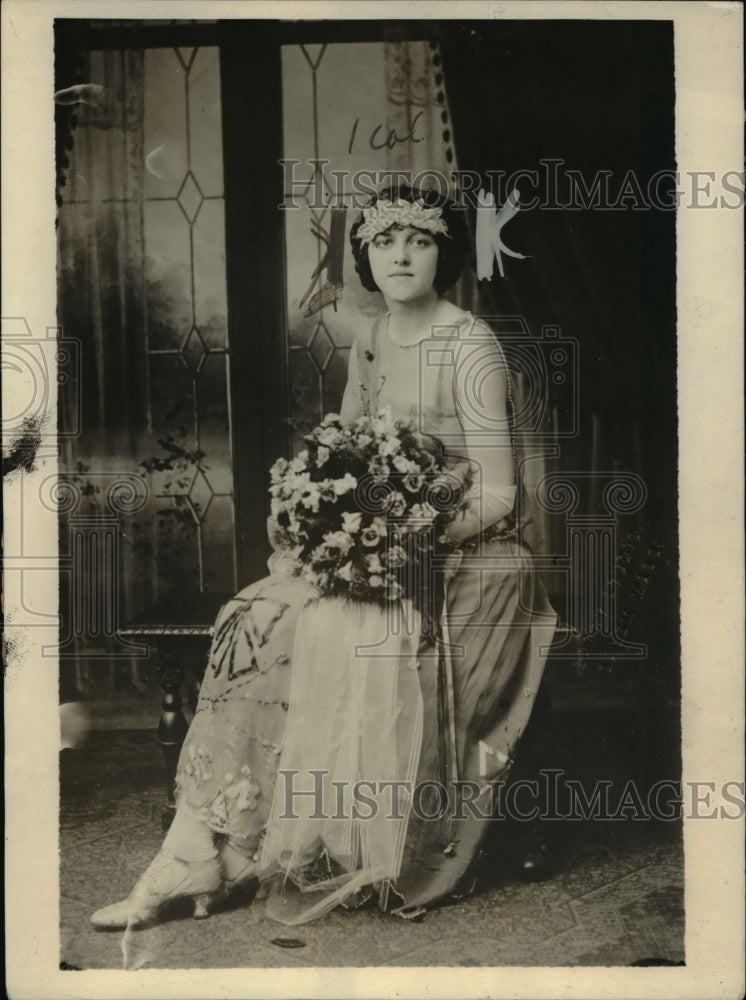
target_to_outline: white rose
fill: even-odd
[[[343,531],[327,532],[322,538],[327,546],[339,549],[342,555],[346,555],[352,545],[352,540],[349,534]]]
[[[351,490],[356,488],[357,484],[357,478],[350,473],[346,473],[342,479],[338,480],[334,480],[333,485],[334,491],[337,497],[343,495]]]
[[[303,472],[307,467],[308,452],[307,449],[303,449],[290,463],[290,468],[294,473]]]
[[[317,439],[320,445],[332,448],[338,443],[341,438],[341,435],[338,429],[333,426],[325,427],[317,436]]]

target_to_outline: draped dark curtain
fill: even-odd
[[[141,612],[155,597],[158,579],[152,554],[153,517],[131,517],[119,509],[119,523],[113,524],[110,487],[125,480],[144,497],[148,486],[137,474],[139,462],[153,449],[147,425],[147,364],[144,261],[141,201],[143,166],[143,52],[77,53],[69,49],[57,53],[57,83],[71,86],[96,82],[83,101],[57,108],[58,172],[58,318],[65,338],[77,341],[80,367],[77,379],[59,385],[59,424],[63,434],[60,460],[61,650],[61,687],[63,698],[133,687],[147,685],[147,677],[136,660],[121,664],[126,648],[118,647],[112,631],[129,616]]]
[[[646,497],[637,511],[617,516],[618,548],[610,586],[615,590],[620,632],[646,647],[645,657],[598,665],[618,692],[659,706],[662,725],[677,728],[679,680],[675,256],[675,212],[639,200],[653,190],[661,204],[672,198],[675,172],[673,26],[666,21],[459,22],[443,26],[440,40],[459,170],[476,172],[490,188],[489,171],[504,171],[502,198],[507,178],[517,170],[537,170],[539,179],[518,181],[524,201],[535,195],[542,206],[521,213],[503,232],[508,245],[530,255],[530,261],[505,260],[506,280],[478,283],[482,314],[521,314],[537,339],[548,324],[576,343],[579,368],[575,379],[549,383],[550,405],[559,435],[555,470],[580,490],[576,512],[590,517],[603,513],[606,474],[632,473],[644,482]],[[569,201],[568,170],[578,171],[590,189],[595,177],[608,178],[608,199],[597,208],[561,207]],[[565,611],[562,577],[544,574],[561,614]],[[566,513],[556,519],[549,537],[555,552],[562,552]],[[579,646],[588,656],[602,649],[586,634]]]

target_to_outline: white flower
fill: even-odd
[[[382,434],[395,430],[395,422],[393,418],[391,408],[387,406],[380,409],[376,417],[373,422],[376,430]]]
[[[311,481],[310,478],[310,474],[306,471],[297,472],[292,471],[288,479],[288,485],[291,491],[296,491],[300,493],[304,493]]]
[[[317,434],[317,439],[319,444],[333,449],[343,438],[343,436],[339,429],[333,426],[326,427]]]
[[[273,465],[270,471],[271,482],[274,487],[280,483],[288,468],[288,464],[287,460],[283,458],[279,458]]]
[[[289,478],[287,476],[282,482],[270,488],[270,492],[271,496],[284,500],[289,500],[293,494],[293,489]],[[290,474],[290,477],[294,477],[296,474]]]
[[[370,526],[364,529],[361,534],[362,543],[367,547],[376,547],[379,543],[380,538],[386,536],[387,530],[386,523],[384,519],[380,517],[375,517]]]
[[[336,496],[341,496],[353,489],[355,489],[357,485],[357,478],[350,473],[346,473],[342,479],[336,480],[333,481],[333,486]]]
[[[399,492],[393,492],[386,497],[386,509],[389,514],[394,517],[400,517],[406,512],[407,506],[405,497]]]
[[[386,480],[390,475],[390,467],[383,457],[379,455],[374,455],[370,460],[368,464],[368,471],[373,476],[375,481],[380,482]]]
[[[369,573],[382,573],[384,570],[377,552],[370,555],[366,556],[366,562]]]
[[[290,509],[287,513],[288,513],[288,522],[289,520],[288,530],[297,534],[302,526],[298,518],[294,509]]]
[[[341,555],[346,555],[353,543],[352,538],[345,531],[327,532],[322,538],[327,547],[338,549]]]
[[[393,568],[397,568],[403,566],[407,561],[406,554],[401,546],[395,545],[388,549],[384,555],[384,559],[388,567]]]
[[[308,449],[303,449],[290,463],[290,470],[297,473],[299,472],[303,472],[307,469]]]
[[[417,474],[421,472],[419,465],[415,462],[406,458],[403,454],[398,454],[392,458],[394,466],[399,473],[403,475],[410,474]]]
[[[302,505],[315,513],[318,512],[321,498],[321,492],[318,484],[309,482],[301,499]]]
[[[343,530],[351,534],[357,533],[360,528],[362,518],[362,514],[359,512],[349,513],[351,512],[342,512]]]
[[[401,444],[399,438],[393,435],[389,434],[379,443],[378,453],[382,456],[387,457],[395,455],[400,451]]]
[[[322,421],[322,426],[341,421],[340,420],[340,415],[332,412],[327,414]]]
[[[404,476],[403,484],[406,489],[411,492],[419,492],[423,485],[425,480],[423,475],[419,473],[409,473]]]
[[[336,494],[334,486],[334,480],[327,478],[318,484],[322,500],[326,503],[333,503],[336,498]]]
[[[383,586],[384,581],[382,576],[377,574],[372,574],[369,578],[368,582],[371,587],[375,588]]]
[[[329,449],[323,446],[319,446],[317,454],[317,464],[319,468],[325,464],[329,457],[331,453]]]
[[[416,520],[419,521],[424,521],[430,523],[435,519],[437,515],[435,510],[428,504],[416,504],[411,507],[408,523]]]

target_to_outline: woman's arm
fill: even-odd
[[[508,411],[508,377],[503,356],[491,332],[485,325],[485,336],[464,343],[458,348],[454,378],[456,409],[464,437],[466,457],[471,468],[473,483],[469,492],[470,506],[449,526],[448,533],[460,542],[505,518],[513,509],[516,495],[510,422]]]

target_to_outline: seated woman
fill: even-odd
[[[516,468],[510,378],[500,347],[491,329],[441,296],[458,278],[469,244],[462,213],[438,194],[400,187],[381,192],[350,230],[357,271],[365,288],[381,292],[387,310],[354,340],[341,412],[343,426],[377,414],[408,422],[441,453],[444,468],[465,486],[467,499],[446,527],[448,560],[425,579],[411,627],[391,628],[391,618],[369,603],[323,598],[305,566],[281,548],[270,558],[270,576],[239,593],[219,614],[197,709],[178,763],[176,816],[159,853],[126,900],[99,909],[91,918],[96,927],[124,927],[157,918],[173,898],[193,897],[196,916],[205,916],[215,900],[242,883],[276,876],[301,888],[301,904],[278,916],[290,923],[314,918],[338,903],[353,907],[371,901],[407,917],[472,884],[480,848],[532,708],[555,623],[527,551],[515,537]],[[388,785],[386,817],[350,816],[350,799],[333,798],[330,790],[373,777]],[[384,798],[379,787],[369,811],[382,816]],[[405,789],[398,805],[391,803],[391,783]],[[328,784],[314,798],[319,773]]]

